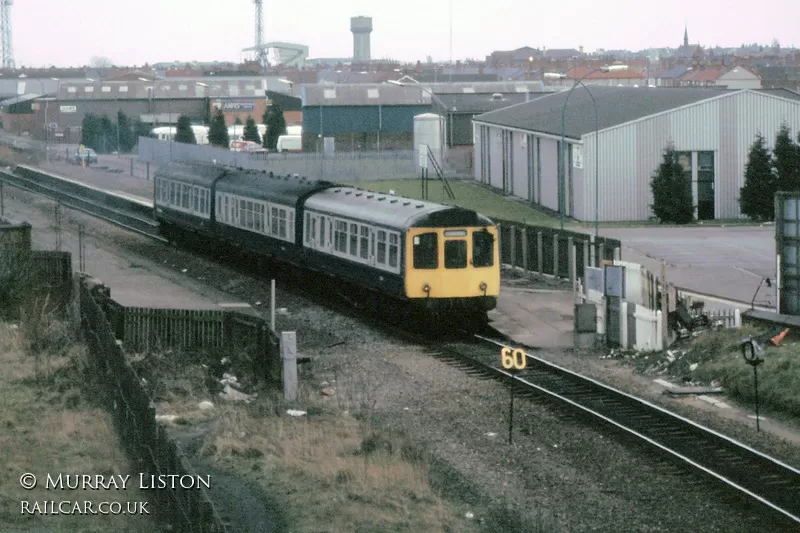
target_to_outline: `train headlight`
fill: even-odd
[[[429,294],[431,289],[430,287],[427,283],[423,285],[422,290],[427,294]]]
[[[480,290],[485,292],[486,291],[488,286],[487,285],[485,282],[481,282],[479,286]]]

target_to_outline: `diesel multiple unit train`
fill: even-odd
[[[470,210],[293,176],[279,176],[269,173],[203,164],[173,163],[160,169],[155,176],[154,205],[162,234],[173,242],[188,236],[210,246],[222,243],[238,247],[246,252],[288,264],[294,269],[325,274],[325,279],[348,291],[358,300],[372,299],[380,305],[404,305],[432,317],[445,317],[459,321],[485,321],[487,312],[495,307],[500,285],[500,265],[496,225],[486,217]]]

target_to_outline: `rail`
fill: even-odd
[[[29,192],[46,196],[58,202],[64,206],[90,215],[123,228],[163,242],[167,241],[158,233],[158,222],[144,210],[141,203],[129,198],[103,191],[104,197],[92,200],[89,193],[96,191],[92,187],[86,186],[82,187],[69,180],[63,180],[63,186],[59,185],[58,178],[45,173],[40,173],[48,178],[49,182],[45,184],[33,178],[20,176],[16,173],[0,170],[0,181]],[[38,172],[28,172],[34,174]]]
[[[479,372],[509,383],[524,396],[543,396],[613,427],[667,454],[693,470],[733,489],[788,519],[794,527],[800,526],[800,470],[793,467],[720,433],[714,431],[656,405],[539,358],[526,354],[527,364],[524,370],[513,373],[498,367],[498,351],[486,349],[486,343],[496,347],[506,347],[510,344],[480,335],[474,335],[480,344],[448,343],[433,345],[434,355],[448,362],[473,368]]]

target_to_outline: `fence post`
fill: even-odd
[[[559,272],[559,236],[560,236],[558,232],[554,232],[553,243],[553,276],[557,279]]]
[[[596,258],[597,254],[597,250],[595,240],[595,236],[590,234],[589,238],[590,254],[589,265],[595,266],[595,267],[599,268],[599,264],[597,262]]]
[[[619,247],[615,247],[613,251],[613,258],[617,261],[621,261],[621,248]]]
[[[742,324],[741,319],[741,312],[737,307],[734,311],[734,327],[738,329],[739,327],[740,329]]]
[[[568,252],[568,266],[569,276],[574,294],[577,289],[576,281],[577,273],[576,256],[576,252],[574,244],[574,239],[571,235],[567,240]]]
[[[543,235],[541,231],[537,231],[537,255],[538,271],[539,275],[543,275]]]
[[[146,162],[146,179],[149,180],[150,178],[150,162]]]
[[[516,225],[511,225],[509,229],[510,231],[510,253],[511,271],[515,275],[517,266],[516,261]]]
[[[270,302],[270,326],[273,333],[275,332],[275,301],[276,283],[275,279],[271,279]]]
[[[627,311],[628,303],[624,300],[620,300],[620,318],[619,316],[620,323],[620,345],[622,349],[628,349],[628,322]]]
[[[528,229],[526,225],[521,231],[521,242],[522,266],[525,277],[529,274],[528,253]]]
[[[286,400],[292,402],[297,399],[297,364],[296,341],[296,332],[281,332],[281,343],[283,366],[283,380],[284,396]]]
[[[657,351],[663,350],[665,340],[663,334],[662,323],[666,321],[664,321],[664,314],[660,310],[656,312],[656,318],[655,345],[654,349]]]
[[[132,158],[130,158],[130,176],[133,176],[134,174],[134,159]]]

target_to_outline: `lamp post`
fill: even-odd
[[[416,87],[422,91],[430,95],[433,101],[434,101],[447,113],[448,108],[432,91],[424,87],[416,80],[408,76],[404,76],[399,80],[388,80],[387,83],[400,86],[409,86],[409,84],[402,82],[403,79],[407,79],[414,83]],[[442,166],[442,171],[444,171],[444,146],[445,142],[444,125],[445,121],[442,121],[440,127],[440,149],[439,160]]]
[[[559,156],[559,199],[560,227],[563,232],[566,203],[566,189],[565,185],[566,167],[567,163],[566,158],[567,151],[565,145],[565,117],[566,107],[572,92],[579,84],[584,86],[591,96],[595,109],[596,118],[595,139],[596,143],[595,150],[596,159],[595,166],[595,228],[596,236],[599,232],[598,216],[599,208],[599,190],[598,167],[599,158],[598,154],[599,142],[598,138],[599,126],[596,102],[591,92],[582,82],[586,78],[590,75],[597,72],[610,72],[627,70],[628,65],[612,65],[593,69],[573,83],[572,87],[568,91],[562,106],[561,119],[561,138]],[[559,77],[565,77],[562,75],[556,75]]]

